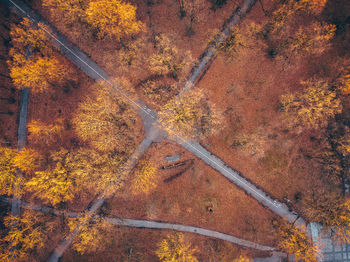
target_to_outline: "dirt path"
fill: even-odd
[[[218,52],[218,48],[229,38],[231,34],[233,29],[245,15],[249,12],[256,2],[258,0],[246,0],[239,5],[229,19],[227,20],[222,29],[221,32],[214,37],[215,41],[208,46],[196,64],[192,69],[190,74],[187,78],[187,80],[182,91],[179,95],[181,96],[184,92],[188,91],[200,78],[206,71],[206,70],[210,65],[215,58]]]
[[[17,150],[21,150],[25,147],[26,143],[26,134],[27,114],[28,110],[29,92],[29,88],[25,88],[21,90],[20,95],[20,101],[19,108],[20,106],[19,115],[18,136],[18,141]],[[20,213],[20,204],[21,200],[19,196],[20,196],[20,192],[21,185],[18,184],[18,179],[15,183],[14,190],[14,194],[12,203],[11,208],[11,212],[12,216],[14,216],[19,217]],[[22,176],[21,172],[17,170],[17,176]]]
[[[219,232],[207,229],[196,227],[178,224],[174,224],[163,222],[145,220],[141,220],[124,218],[115,218],[105,217],[107,222],[117,226],[122,226],[139,228],[160,229],[166,229],[178,231],[183,232],[187,232],[220,239],[226,241],[242,246],[259,250],[266,251],[274,251],[275,248],[258,244],[253,242],[238,238],[231,235],[226,234]],[[30,209],[59,216],[59,215],[63,215],[71,217],[77,217],[82,213],[74,212],[66,212],[43,206],[30,204],[22,201],[21,206],[24,208]],[[12,202],[11,198],[0,198],[1,201],[6,202]],[[60,257],[55,255],[54,259],[48,261],[54,261]]]
[[[146,151],[153,142],[153,138],[148,136],[147,136],[138,146],[130,157],[126,162],[120,169],[125,175],[129,173],[135,166],[138,160]],[[71,234],[68,235],[68,237],[61,241],[61,242],[55,249],[48,260],[49,262],[58,261],[65,251],[71,244],[74,239],[80,232],[80,228],[86,223],[88,223],[88,220],[86,220],[79,224],[78,224]],[[95,199],[92,204],[87,213],[87,218],[91,219],[95,215],[96,211],[100,209],[104,203],[106,199],[112,196],[114,192],[110,188],[104,192]],[[153,133],[150,134],[153,135]]]

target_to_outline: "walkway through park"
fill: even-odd
[[[274,251],[275,249],[271,247],[262,245],[226,234],[211,230],[202,228],[178,224],[174,224],[165,222],[132,219],[112,217],[105,217],[107,222],[117,226],[122,226],[139,228],[160,229],[165,229],[178,231],[183,232],[187,232],[201,235],[215,238],[230,242],[241,246],[255,249],[263,251]],[[29,209],[58,216],[74,217],[78,217],[82,214],[78,212],[62,211],[44,206],[30,204],[22,201],[21,206],[26,209]],[[7,198],[1,198],[0,196],[0,201],[7,203],[11,203],[14,200]],[[95,220],[98,216],[94,216]]]
[[[167,136],[161,129],[157,119],[157,113],[149,108],[141,101],[135,101],[129,98],[128,94],[110,82],[108,74],[103,70],[82,51],[71,43],[51,26],[47,22],[43,20],[21,1],[15,0],[0,0],[3,3],[19,15],[23,17],[27,17],[35,23],[41,22],[47,25],[51,29],[41,28],[46,32],[53,42],[66,57],[89,76],[95,80],[103,80],[111,86],[112,90],[117,92],[128,101],[136,109],[143,120],[145,127],[149,127],[149,133],[139,148],[140,152],[144,152],[153,141],[158,142]],[[209,165],[218,171],[229,180],[244,190],[262,204],[267,207],[273,212],[292,223],[296,222],[297,226],[304,226],[306,223],[298,214],[288,209],[286,205],[275,199],[246,179],[241,174],[230,167],[218,157],[214,155],[195,141],[189,141],[177,135],[175,141],[190,151]],[[245,0],[240,7],[236,9],[217,38],[219,40],[209,46],[199,60],[192,70],[184,86],[184,92],[193,86],[199,79],[216,56],[218,46],[226,40],[230,35],[232,29],[251,8],[254,4],[256,0]],[[90,208],[91,214],[103,204],[104,196],[101,195]],[[131,159],[126,163],[132,167],[137,162]],[[140,157],[139,152],[135,152],[136,156]],[[57,259],[52,261],[57,261],[59,257],[55,256]],[[124,170],[132,170],[128,168]]]

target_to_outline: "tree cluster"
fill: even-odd
[[[16,88],[21,89],[26,87],[31,89],[35,93],[44,93],[56,89],[72,86],[77,80],[75,72],[63,58],[55,52],[44,30],[50,30],[43,24],[38,22],[38,25],[34,25],[29,19],[25,18],[19,25],[13,25],[10,32],[12,47],[10,51],[11,60],[8,62],[10,70],[10,76]]]
[[[43,1],[43,5],[49,8],[53,14],[59,10],[63,17],[72,23],[76,22],[87,23],[96,31],[98,37],[101,38],[108,36],[114,37],[119,40],[123,37],[133,35],[139,32],[143,26],[142,22],[138,21],[136,17],[136,6],[120,0],[71,0],[67,1],[63,0],[49,0],[47,1]]]

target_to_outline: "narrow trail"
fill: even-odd
[[[26,143],[26,134],[27,114],[28,110],[29,92],[29,88],[25,88],[21,90],[20,95],[19,114],[18,135],[18,139],[17,148],[19,151],[23,149],[25,147]],[[12,216],[19,217],[20,215],[20,203],[21,201],[20,196],[20,192],[21,186],[22,185],[18,184],[18,178],[16,182],[15,182],[13,199],[11,207],[11,212]],[[22,176],[21,172],[18,169],[17,173],[17,177]]]
[[[190,74],[187,78],[187,80],[183,88],[182,92],[180,92],[180,96],[194,86],[195,83],[200,80],[200,77],[205,73],[207,68],[209,67],[211,63],[215,58],[218,52],[218,48],[227,41],[231,34],[233,29],[240,21],[251,9],[255,4],[257,0],[244,0],[241,4],[234,12],[231,16],[225,23],[220,33],[217,34],[213,39],[217,39],[211,43],[206,49],[198,61],[192,69]]]
[[[161,229],[165,229],[178,231],[183,232],[187,232],[219,239],[233,243],[242,246],[259,250],[264,251],[275,251],[275,248],[259,244],[230,235],[215,231],[198,227],[156,221],[144,220],[132,219],[126,218],[106,217],[105,219],[107,222],[117,226],[122,226],[138,228]],[[62,211],[47,207],[43,206],[30,204],[22,201],[21,206],[24,208],[42,212],[47,213],[58,216],[63,215],[71,217],[77,217],[82,213],[76,212]],[[13,201],[9,198],[0,198],[0,201],[8,203]],[[99,216],[94,216],[95,219]]]
[[[124,174],[125,178],[129,172],[134,168],[137,162],[142,156],[153,142],[153,137],[147,136],[139,145],[135,150],[128,160],[124,163],[120,169]],[[63,254],[69,247],[74,239],[79,233],[82,226],[86,223],[88,223],[88,220],[84,220],[79,224],[76,227],[70,235],[59,243],[59,244],[52,253],[48,260],[49,262],[58,261]],[[99,210],[101,208],[105,201],[107,199],[113,195],[115,191],[112,187],[108,187],[108,189],[97,197],[92,203],[91,207],[88,210],[87,214],[87,218],[92,218],[98,209]],[[119,188],[118,186],[114,188]]]

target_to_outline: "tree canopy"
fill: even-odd
[[[87,142],[96,149],[102,152],[111,152],[128,153],[133,150],[135,143],[135,122],[137,118],[135,114],[126,103],[125,103],[114,93],[109,91],[110,89],[102,83],[97,83],[91,87],[91,91],[89,95],[85,97],[79,105],[75,116],[72,121],[77,134],[81,139]]]
[[[329,119],[342,111],[340,100],[337,96],[336,92],[331,90],[327,83],[321,80],[315,80],[311,79],[300,83],[304,89],[303,91],[292,94],[282,95],[281,101],[284,112],[285,120],[290,127],[299,127],[307,129],[315,129],[323,127],[327,124]]]
[[[5,262],[9,262],[18,261],[16,262],[29,261],[30,259],[30,252],[33,250],[37,250],[44,246],[44,242],[47,238],[47,234],[54,230],[52,221],[48,218],[41,214],[39,214],[34,211],[25,210],[22,214],[21,218],[13,216],[9,216],[4,218],[4,223],[8,230],[7,234],[2,238],[0,240],[1,247],[0,260]]]
[[[205,99],[203,92],[198,89],[194,90],[190,90],[181,97],[175,97],[166,104],[159,113],[159,118],[161,123],[168,132],[173,135],[178,134],[188,138],[192,137],[204,137],[216,132],[220,129],[219,125],[220,121],[220,117],[218,111],[215,106]]]
[[[135,194],[142,193],[148,194],[153,189],[157,186],[157,182],[156,184],[157,178],[157,169],[153,163],[145,161],[141,161],[138,165],[134,175],[136,175],[135,176],[132,183],[132,189]]]
[[[47,27],[40,23],[36,27],[29,19],[24,18],[22,22],[17,25],[13,25],[10,33],[13,46],[10,51],[11,60],[8,62],[10,69],[10,75],[16,88],[21,89],[26,87],[30,88],[33,92],[38,93],[48,92],[54,88],[62,88],[70,82],[76,82],[77,80],[74,69],[69,66],[62,57],[55,53],[50,42],[42,28]]]
[[[278,234],[279,240],[278,247],[288,254],[295,254],[295,260],[297,261],[301,260],[302,261],[317,262],[317,258],[316,256],[318,251],[318,247],[313,244],[312,240],[307,237],[306,228],[304,232],[297,228],[293,225],[289,224],[286,222],[282,222],[278,228]]]
[[[194,255],[197,251],[197,249],[190,246],[190,244],[186,243],[185,239],[183,234],[171,234],[161,241],[157,250],[156,253],[161,261],[166,262],[178,261],[179,262],[197,262],[198,260]]]
[[[87,20],[89,24],[98,29],[98,33],[99,37],[103,37],[109,35],[111,35],[119,39],[123,36],[126,36],[138,33],[142,27],[142,23],[136,19],[136,7],[128,3],[124,2],[120,0],[94,0],[90,1],[89,5],[86,11]]]
[[[5,147],[0,147],[0,167],[1,171],[0,176],[0,194],[12,195],[14,186],[16,181],[21,183],[26,179],[22,176],[18,176],[17,171],[21,171],[25,173],[29,173],[33,171],[37,166],[38,162],[37,161],[39,156],[34,150],[30,149],[24,149],[20,151],[11,148]],[[16,180],[19,179],[19,181]]]

